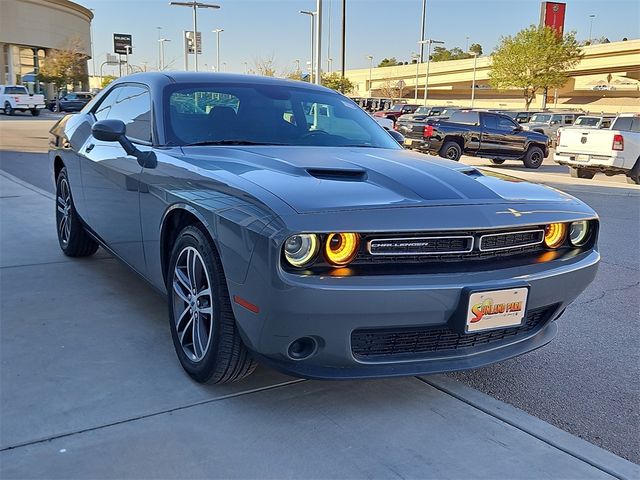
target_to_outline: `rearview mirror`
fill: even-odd
[[[92,127],[92,134],[97,140],[109,142],[117,142],[126,135],[126,126],[121,120],[111,119],[97,121]]]

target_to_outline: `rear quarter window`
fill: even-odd
[[[640,117],[618,117],[612,126],[612,130],[616,130],[636,132],[640,132]]]
[[[28,94],[28,93],[25,87],[5,87],[4,92],[5,94],[9,94],[18,95]]]
[[[479,125],[479,112],[455,112],[449,117],[449,122],[454,123],[458,123],[472,125]]]

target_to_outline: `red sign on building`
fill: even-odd
[[[563,35],[564,27],[566,3],[552,2],[543,1],[541,7],[541,18],[540,24],[553,29],[559,37]]]

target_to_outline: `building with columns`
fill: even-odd
[[[52,89],[45,85],[40,85],[36,78],[40,66],[46,59],[48,52],[52,49],[63,49],[68,46],[71,39],[79,39],[81,47],[89,59],[91,55],[91,34],[90,29],[93,13],[87,8],[68,0],[0,0],[0,84],[23,84],[32,92],[41,91],[51,98],[53,94]]]

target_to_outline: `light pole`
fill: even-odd
[[[164,43],[167,42],[171,41],[170,39],[162,38],[161,37],[158,41],[159,44],[160,54],[159,70],[163,71],[165,67],[164,64],[164,57],[165,59],[164,52]]]
[[[372,95],[372,78],[373,58],[375,58],[371,55],[369,55],[365,58],[368,58],[370,63],[369,74],[369,96],[371,99]]]
[[[589,44],[591,44],[592,38],[592,32],[593,22],[596,16],[595,14],[590,14],[592,15],[589,15],[590,20],[589,35],[589,40],[588,38]]]
[[[416,61],[416,69],[415,88],[415,92],[414,99],[417,103],[418,97],[418,88],[419,76],[420,54],[414,53],[411,58]]]
[[[471,103],[470,107],[473,108],[474,106],[475,93],[476,77],[476,70],[478,53],[469,51],[468,53],[472,55],[473,55],[474,59],[473,70],[472,89],[471,94]]]
[[[93,15],[91,20],[90,27],[90,36],[91,46],[92,68],[92,74],[95,78],[96,74],[96,67],[94,50],[94,46],[93,25],[93,18],[95,10],[96,9],[90,9]]]
[[[130,72],[129,57],[129,55],[130,53],[132,49],[133,48],[129,45],[125,45],[126,55],[126,72],[127,76]]]
[[[224,31],[224,29],[215,29],[211,31],[216,34],[216,71],[220,72],[220,33]]]
[[[427,103],[428,93],[429,71],[430,62],[431,44],[444,44],[444,42],[431,39],[423,40],[417,42],[422,45],[426,43],[428,46],[428,50],[426,66],[425,81],[424,101],[424,105],[428,104]]]
[[[294,63],[296,63],[296,71],[299,75],[300,71],[300,59],[296,59],[295,61],[294,59]]]
[[[424,42],[425,36],[425,32],[426,10],[426,0],[422,0],[422,4],[421,25],[421,30],[420,41]],[[420,44],[420,50],[419,59],[420,63],[424,63],[424,43]]]
[[[315,50],[315,18],[316,12],[310,11],[300,11],[299,13],[309,16],[311,25],[311,55],[310,78],[310,83],[314,83],[314,69],[313,65]]]
[[[194,52],[194,63],[196,73],[198,70],[198,50],[197,27],[197,12],[198,8],[209,8],[218,9],[221,7],[217,5],[200,2],[194,0],[190,2],[183,2],[171,1],[169,5],[177,6],[181,6],[188,7],[192,8],[193,12],[193,18]]]
[[[245,69],[245,74],[248,74],[248,62],[246,61],[243,62]]]
[[[322,54],[322,34],[323,6],[322,4],[323,0],[316,0],[316,22],[317,24],[316,29],[315,48],[316,46],[315,58],[316,66],[315,71],[316,79],[315,83],[321,86]]]

